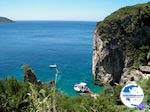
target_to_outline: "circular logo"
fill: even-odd
[[[122,88],[120,95],[121,101],[128,107],[134,107],[142,103],[144,96],[143,89],[142,91],[141,87],[136,84],[130,84],[126,85],[126,86]]]

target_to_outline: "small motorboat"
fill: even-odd
[[[48,66],[51,68],[57,68],[57,65],[55,64],[53,64]]]
[[[74,89],[75,91],[85,93],[90,91],[90,89],[88,88],[86,83],[82,82],[78,84],[76,84],[74,85]]]

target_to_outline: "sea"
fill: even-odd
[[[13,23],[0,23],[0,78],[4,79],[8,77],[13,76],[17,78],[18,80],[23,81],[24,70],[20,67],[24,64],[28,64],[34,71],[38,79],[43,82],[47,82],[55,79],[55,69],[48,66],[55,63],[58,67],[59,73],[57,78],[56,85],[58,89],[61,93],[66,94],[70,96],[75,96],[79,94],[74,91],[73,86],[78,83],[83,82],[87,83],[87,85],[92,91],[98,93],[102,91],[102,87],[95,85],[92,74],[92,67],[93,37],[94,29],[95,31],[96,22],[72,21],[17,21]]]

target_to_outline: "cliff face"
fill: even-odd
[[[134,65],[135,66],[137,67],[141,64],[145,65],[147,63],[145,57],[147,52],[149,52],[150,48],[150,3],[146,3],[144,4],[140,4],[133,6],[122,8],[117,11],[113,13],[102,21],[102,22],[97,23],[96,29],[94,35],[94,40],[93,47],[94,48],[93,55],[93,59],[92,70],[96,83],[100,84],[104,84],[112,82],[121,83],[126,83],[126,82],[134,77],[135,79],[139,79],[140,75],[132,73],[131,67],[132,69]],[[143,59],[141,62],[141,56],[140,52],[145,53],[142,58]],[[142,52],[141,48],[145,50]]]
[[[0,17],[0,23],[7,22],[13,22],[13,21],[9,19],[4,17]]]

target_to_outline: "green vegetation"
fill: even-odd
[[[150,60],[150,48],[147,55],[147,60]]]
[[[139,4],[134,6],[130,6],[122,8],[113,13],[109,16],[104,19],[103,21],[98,23],[97,26],[98,31],[99,35],[103,38],[113,38],[130,39],[127,37],[136,38],[137,41],[138,39],[146,43],[146,40],[149,39],[149,35],[150,35],[149,31],[150,31],[149,27],[150,25],[149,21],[150,19],[150,3],[147,3],[143,4]],[[134,41],[136,42],[135,39]]]
[[[27,94],[25,93],[29,92],[29,85],[28,83],[20,82],[19,82],[13,77],[9,78],[5,79],[7,80],[1,80],[0,83],[0,111],[3,112],[11,112],[16,111],[14,110],[21,111],[26,110],[28,105],[29,105],[28,102]]]
[[[146,65],[148,61],[150,54],[150,46],[143,46],[139,48],[139,51],[138,49],[136,53],[137,53],[136,57],[137,56],[133,66],[133,68],[137,68],[141,65]]]
[[[66,95],[62,94],[61,95],[55,87],[49,88],[47,86],[43,85],[34,85],[28,82],[23,82],[17,81],[14,77],[10,77],[5,80],[0,80],[0,111],[3,112],[124,112],[128,109],[121,103],[119,96],[120,96],[120,92],[122,87],[118,85],[118,86],[113,87],[109,86],[107,86],[101,94],[96,99],[92,98],[89,96],[82,96],[70,97]],[[149,92],[150,94],[150,87],[149,89],[150,83],[150,79],[141,81],[138,82],[144,90],[145,96],[144,102],[149,104],[150,102],[150,97]],[[136,109],[132,109],[128,112],[135,112],[138,110]],[[145,108],[149,110],[149,107]]]
[[[145,95],[144,102],[145,102],[149,104],[150,104],[150,87],[149,89],[150,85],[150,79],[146,79],[138,81],[138,83],[143,89],[144,87],[143,91],[144,89],[144,97]]]
[[[145,13],[148,14],[150,14],[149,9],[150,3],[146,3],[144,4],[138,4],[134,6],[128,6],[120,9],[112,14],[112,15],[107,17],[106,20],[107,21],[112,21],[120,19],[123,19],[129,16],[138,15],[140,13],[146,14]],[[144,15],[146,16],[148,15]],[[139,12],[140,11],[142,12]]]

